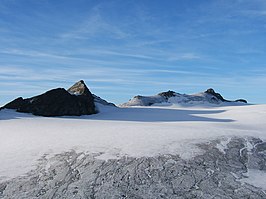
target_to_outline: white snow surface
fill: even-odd
[[[178,154],[183,158],[190,158],[202,152],[195,145],[196,143],[203,142],[221,137],[225,139],[232,136],[253,136],[266,140],[266,105],[227,106],[215,107],[201,107],[197,106],[189,107],[185,107],[176,105],[166,106],[136,107],[119,108],[97,104],[100,113],[93,115],[77,117],[61,117],[51,118],[34,116],[30,114],[18,113],[12,110],[4,110],[0,111],[0,177],[0,181],[21,175],[33,168],[37,161],[42,155],[46,154],[50,155],[73,149],[79,151],[84,151],[88,153],[94,153],[103,152],[103,155],[97,157],[103,159],[118,158],[124,155],[137,157],[146,156],[154,156],[162,154]],[[220,150],[226,149],[226,143],[221,143]]]
[[[249,169],[247,175],[247,177],[245,178],[240,179],[241,182],[250,184],[256,187],[259,187],[265,190],[266,190],[266,172],[261,170],[253,169]]]

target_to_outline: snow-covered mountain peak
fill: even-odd
[[[152,96],[141,96],[139,95],[134,97],[128,102],[121,105],[122,106],[150,106],[154,104],[167,103],[186,105],[209,104],[214,104],[218,105],[224,103],[230,102],[231,103],[247,103],[247,101],[242,99],[232,101],[224,99],[221,94],[215,92],[214,89],[210,88],[206,90],[206,91],[194,94],[181,94],[170,90],[165,92],[162,92],[156,95]]]

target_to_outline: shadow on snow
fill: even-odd
[[[98,120],[109,121],[121,121],[142,122],[189,122],[193,121],[206,122],[232,122],[235,120],[229,119],[221,119],[209,116],[212,114],[217,114],[225,112],[225,110],[197,110],[175,109],[153,108],[132,108],[111,108],[102,112],[92,115],[74,116],[52,117],[48,118],[67,119],[72,119],[95,120],[100,121]],[[17,119],[26,118],[44,118],[42,117],[35,116],[31,114],[21,113],[16,112],[13,110],[2,110],[0,113],[0,121],[3,120]],[[207,116],[201,116],[205,114]]]
[[[231,119],[226,119],[212,118],[211,114],[217,114],[225,112],[225,110],[196,110],[176,109],[154,108],[139,108],[133,107],[135,108],[118,108],[104,112],[94,115],[77,117],[70,117],[72,118],[78,118],[94,120],[98,120],[121,121],[144,122],[180,122],[191,121],[212,122],[231,122],[235,121]],[[201,115],[207,115],[206,116]]]

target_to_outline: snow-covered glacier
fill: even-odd
[[[167,106],[144,106],[124,107],[106,106],[102,104],[95,104],[100,111],[98,114],[84,116],[42,117],[6,109],[0,111],[0,198],[135,198],[265,198],[266,187],[265,182],[266,164],[266,105],[224,106],[196,106],[186,107],[175,104]]]

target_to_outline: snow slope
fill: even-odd
[[[65,117],[49,118],[33,116],[29,114],[18,113],[11,110],[4,110],[0,111],[0,180],[4,180],[21,175],[33,168],[37,160],[44,154],[54,154],[73,149],[79,151],[85,151],[89,153],[104,152],[98,158],[102,159],[117,158],[125,155],[137,157],[146,156],[152,156],[160,154],[178,154],[183,158],[188,159],[201,152],[194,144],[219,137],[244,136],[254,136],[266,140],[266,105],[229,106],[215,107],[181,107],[177,105],[167,106],[139,107],[119,108],[98,104],[98,108],[102,111],[99,114],[79,117]],[[226,147],[226,140],[218,149],[223,151]]]

